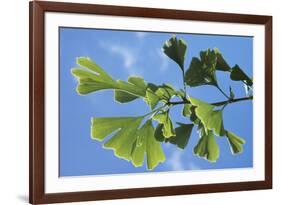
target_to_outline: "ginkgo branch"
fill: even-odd
[[[229,104],[241,101],[252,100],[253,100],[253,96],[248,96],[250,97],[245,97],[241,98],[231,99],[224,101],[217,102],[213,103],[209,103],[212,105],[217,106],[222,106],[226,104]],[[190,101],[186,100],[182,101],[169,102],[168,104],[172,105],[187,104],[191,104]]]

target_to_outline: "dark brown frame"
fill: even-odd
[[[30,139],[29,158],[30,162],[29,169],[29,199],[30,203],[35,204],[82,201],[112,199],[144,197],[175,195],[203,193],[235,191],[247,190],[268,189],[272,189],[272,16],[248,15],[192,11],[175,10],[148,8],[125,7],[69,3],[47,2],[41,2],[35,1],[30,3],[29,7],[30,11],[30,60]],[[198,20],[201,21],[224,22],[238,23],[259,24],[265,26],[265,109],[265,181],[259,181],[227,183],[196,185],[160,187],[113,190],[63,193],[46,194],[44,190],[44,100],[45,96],[44,87],[44,13],[49,11],[52,12],[62,12],[83,14],[100,14],[104,15],[159,18],[168,19]]]

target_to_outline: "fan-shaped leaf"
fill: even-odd
[[[148,86],[146,92],[145,100],[152,110],[153,109],[154,109],[159,102],[162,101],[166,103],[174,96],[177,96],[181,94],[182,93],[177,92],[177,90],[170,85],[166,84],[159,86],[157,86],[153,84],[148,84]]]
[[[182,112],[183,116],[187,117],[191,115],[192,114],[191,107],[192,109],[192,104],[184,104],[183,111]]]
[[[215,140],[215,139],[214,135],[212,131],[207,131],[207,133],[206,133],[204,128],[203,128],[201,129],[200,130],[200,135],[201,135],[200,139],[198,143],[194,148],[194,153],[200,157],[202,157],[206,159],[211,162],[216,162],[219,157],[219,148]]]
[[[215,48],[214,50],[209,49],[205,51],[201,51],[200,54],[200,59],[196,57],[192,58],[189,68],[186,72],[185,75],[185,80],[186,84],[192,87],[194,87],[204,85],[210,85],[217,86],[216,71],[216,70],[225,71],[230,71],[231,69],[230,67],[225,60],[219,50]]]
[[[168,138],[168,141],[173,144],[177,145],[179,148],[184,149],[188,143],[190,137],[194,124],[191,124],[177,123],[179,125],[176,129],[175,127],[176,136],[174,137]]]
[[[191,97],[189,98],[192,104],[192,105],[196,106],[195,111],[196,115],[200,120],[204,126],[207,133],[207,129],[209,130],[213,130],[215,134],[221,136],[225,135],[225,129],[224,131],[223,121],[222,110],[212,110],[216,107],[215,106],[197,99]]]
[[[245,144],[245,143],[244,139],[243,139],[239,137],[235,134],[231,132],[227,131],[226,130],[226,135],[229,143],[231,147],[231,150],[233,154],[237,154],[243,152],[243,144]]]
[[[126,89],[125,88],[121,86],[122,89],[121,90],[117,90],[117,89],[113,92],[115,92],[115,99],[117,102],[124,103],[130,102],[140,97],[141,96],[143,96],[145,91],[146,91],[147,86],[143,78],[139,77],[131,76],[130,78],[129,76],[128,82],[135,86],[135,90],[133,91],[130,87],[131,92],[133,92],[135,92],[131,94],[130,92],[122,91]],[[136,93],[136,90],[138,90],[137,93],[140,95],[135,95]],[[129,91],[128,89],[125,90]]]
[[[166,41],[164,45],[163,46],[163,52],[170,58],[178,64],[182,71],[184,71],[184,67],[185,55],[187,47],[186,42],[182,39],[180,39],[178,40],[175,35],[173,37]]]
[[[201,52],[201,56],[204,60],[208,60],[211,62],[205,62],[201,59],[200,61],[197,57],[192,58],[189,68],[185,73],[185,83],[190,86],[193,87],[204,85],[212,85],[216,86],[217,85],[216,74],[215,76],[216,64],[214,63],[214,59],[211,59],[210,54],[206,54],[211,52],[208,51],[210,50],[203,52]]]
[[[110,89],[119,90],[115,93],[115,97],[118,102],[128,102],[132,100],[136,99],[136,96],[144,97],[146,93],[146,84],[142,78],[138,77],[130,77],[127,82],[119,80],[115,81],[98,65],[93,61],[88,58],[82,57],[77,59],[77,64],[84,68],[76,68],[72,69],[72,74],[77,78],[79,83],[77,87],[77,92],[80,94],[86,94],[97,91],[101,90]]]
[[[172,122],[170,118],[169,113],[168,111],[163,111],[153,116],[154,121],[155,120],[159,122],[157,123],[163,124],[163,126],[162,131],[165,138],[168,138],[176,135],[175,130],[174,130]]]
[[[159,163],[165,161],[165,156],[162,149],[160,144],[154,137],[154,129],[150,119],[140,128],[139,127],[144,117],[114,117],[112,118],[92,118],[92,138],[99,141],[103,141],[109,135],[114,134],[111,138],[104,143],[103,147],[107,149],[112,149],[117,157],[130,161],[132,161],[132,164],[137,167],[142,166],[146,152],[147,158],[147,168],[152,169],[156,167]]]
[[[147,163],[147,168],[150,170],[154,169],[160,162],[164,162],[165,160],[165,156],[160,143],[154,138],[154,128],[153,128],[151,120],[149,120],[147,126],[145,130],[146,145]]]
[[[244,81],[248,86],[252,86],[253,84],[252,79],[250,79],[238,65],[235,65],[232,69],[231,71],[230,78],[235,81]]]
[[[214,50],[214,51],[216,55],[217,59],[216,66],[216,70],[225,71],[230,71],[231,69],[231,68],[225,60],[222,55],[216,47]]]
[[[188,143],[194,124],[192,124],[176,123],[179,125],[175,130],[176,136],[171,137],[169,138],[165,138],[162,131],[163,127],[163,124],[158,124],[155,131],[154,136],[157,141],[162,142],[169,142],[169,143],[177,145],[179,148],[184,149]]]

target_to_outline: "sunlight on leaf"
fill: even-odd
[[[235,134],[231,132],[227,131],[226,130],[226,135],[229,143],[231,147],[231,150],[233,154],[237,154],[243,152],[243,144],[245,144],[245,140],[239,137]]]
[[[169,113],[168,111],[163,111],[153,116],[154,121],[155,120],[159,122],[157,123],[163,124],[162,133],[163,131],[163,136],[166,138],[168,138],[176,135],[175,130],[174,130],[172,122],[170,118]]]
[[[165,156],[160,143],[154,138],[154,128],[153,128],[151,120],[149,120],[147,124],[145,135],[146,139],[146,144],[147,162],[147,168],[150,170],[154,169],[160,162],[164,162],[165,160]]]
[[[131,90],[131,94],[130,92],[123,91],[121,90],[125,90],[124,88],[120,90],[115,90],[114,92],[115,100],[118,102],[123,103],[127,103],[132,101],[138,98],[144,94],[143,92],[146,91],[147,86],[143,78],[139,77],[132,76],[128,78],[128,83],[130,83],[136,87],[133,89],[139,89],[138,94],[140,95],[136,95],[132,94],[137,92],[134,90],[133,92],[132,90],[127,88],[128,91]]]
[[[198,143],[194,148],[194,154],[198,155],[198,156],[206,159],[211,162],[216,162],[219,157],[219,152],[220,154],[219,148],[215,140],[215,137],[212,131],[207,131],[207,133],[206,133],[204,128],[201,128],[200,131],[200,139]]]
[[[191,115],[192,114],[191,107],[192,109],[192,104],[184,104],[183,111],[182,112],[183,116],[185,116],[186,117]]]
[[[92,118],[92,138],[99,141],[103,141],[106,137],[112,135],[109,140],[104,143],[103,147],[107,149],[112,149],[117,157],[124,159],[128,161],[132,161],[132,164],[136,167],[142,166],[146,152],[147,160],[147,168],[152,169],[156,167],[159,163],[165,161],[165,156],[162,149],[160,144],[154,137],[154,129],[150,119],[140,128],[139,127],[144,117],[114,117],[112,118]]]
[[[221,136],[225,135],[225,129],[224,131],[223,121],[222,110],[212,110],[216,107],[212,105],[203,101],[191,97],[189,98],[192,104],[192,105],[196,106],[195,111],[196,115],[204,125],[205,129],[212,130],[213,130],[216,135]]]

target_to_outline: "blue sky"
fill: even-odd
[[[112,150],[106,150],[102,148],[102,143],[91,139],[90,134],[91,117],[136,116],[149,112],[148,106],[140,99],[127,104],[120,104],[113,101],[113,91],[102,91],[83,96],[78,95],[75,90],[78,82],[71,74],[71,68],[76,67],[76,58],[80,56],[88,56],[103,68],[115,79],[125,80],[131,75],[140,75],[148,82],[152,82],[156,84],[168,83],[177,88],[182,88],[182,81],[181,72],[177,65],[162,53],[161,48],[164,42],[171,37],[172,33],[119,31],[71,28],[60,28],[60,140],[60,153],[59,176],[66,176],[97,175],[148,172],[145,165],[137,169],[129,162],[115,157]],[[172,145],[162,144],[166,157],[166,161],[155,168],[152,172],[209,169],[241,168],[253,166],[253,139],[252,135],[253,113],[251,101],[245,101],[228,105],[224,111],[224,124],[225,128],[244,138],[246,142],[243,154],[233,156],[225,137],[215,137],[220,149],[220,157],[216,163],[211,163],[203,159],[194,156],[192,150],[198,140],[198,135],[194,128],[188,145],[183,151]],[[218,48],[231,66],[238,64],[248,75],[252,77],[253,37],[224,36],[218,35],[176,34],[185,40],[188,45],[185,66],[187,68],[192,57],[198,56],[200,51],[209,48]],[[203,86],[195,88],[188,88],[187,92],[192,96],[210,102],[215,102],[225,100],[224,96],[215,88],[211,86]],[[221,88],[227,93],[230,85],[231,85],[237,97],[245,97],[245,91],[241,82],[234,82],[229,79],[229,74],[220,71],[217,76]],[[187,121],[180,115],[182,107],[178,106],[171,110],[172,121]]]

